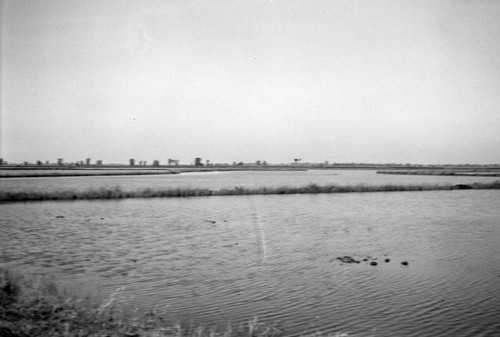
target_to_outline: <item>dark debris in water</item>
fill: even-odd
[[[337,257],[337,260],[339,260],[343,263],[360,263],[360,261],[353,258],[354,257],[349,256],[346,256],[342,257]]]
[[[457,184],[453,186],[453,189],[457,189],[461,190],[468,189],[473,189],[473,187],[469,185],[465,184]]]
[[[351,264],[355,263],[358,264],[362,262],[366,262],[370,265],[372,266],[376,266],[380,263],[376,261],[378,260],[378,258],[369,256],[365,257],[361,259],[357,259],[351,256],[345,255],[347,256],[338,257],[335,259],[341,262],[341,264]],[[408,266],[410,262],[406,261],[402,261],[400,265]],[[391,259],[386,257],[383,261],[387,263],[391,262]]]

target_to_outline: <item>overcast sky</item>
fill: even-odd
[[[169,157],[191,164],[196,156],[216,162],[265,160],[271,163],[285,163],[301,157],[304,162],[438,163],[500,163],[500,1],[424,0],[395,1],[247,0],[243,1],[105,0],[4,0],[2,11],[2,99],[1,156],[11,162],[64,159],[68,161],[101,159],[106,163],[125,163],[130,159],[166,162]]]

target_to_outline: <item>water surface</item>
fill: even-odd
[[[55,275],[66,286],[98,291],[104,298],[124,286],[118,295],[127,305],[145,309],[156,306],[175,319],[208,323],[244,320],[255,314],[263,320],[284,320],[289,334],[320,331],[327,333],[346,333],[350,336],[498,336],[500,332],[500,192],[484,190],[336,194],[328,195],[230,196],[202,198],[15,203],[1,205],[2,264],[28,272]],[[358,264],[342,264],[336,257],[348,255],[362,261]]]
[[[98,189],[102,187],[110,188],[119,187],[123,190],[136,190],[148,187],[153,188],[206,188],[213,189],[232,188],[240,186],[257,188],[261,187],[304,186],[313,183],[320,185],[336,184],[341,185],[356,185],[360,184],[371,185],[394,184],[469,184],[475,182],[491,182],[499,179],[496,177],[486,177],[399,175],[376,174],[376,170],[311,170],[309,171],[239,171],[205,172],[141,176],[96,176],[74,177],[48,177],[26,178],[0,178],[0,189],[4,191],[30,191],[65,190],[80,191],[92,188]]]

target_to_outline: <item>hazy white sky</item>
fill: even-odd
[[[212,1],[136,0],[2,0],[2,97],[1,156],[11,162],[64,159],[68,161],[101,159],[105,162],[127,162],[129,158],[152,161],[175,158],[189,164],[196,157],[222,162],[267,160],[272,163],[290,162],[296,157],[308,162],[445,163],[500,163],[500,1],[428,0],[389,1],[279,0]]]

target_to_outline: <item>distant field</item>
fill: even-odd
[[[34,177],[91,176],[106,176],[129,175],[151,175],[174,174],[194,172],[234,171],[296,171],[305,171],[305,168],[289,167],[280,166],[252,167],[243,166],[205,167],[183,166],[167,168],[165,167],[155,167],[133,168],[124,166],[122,167],[82,168],[84,167],[75,168],[61,167],[63,168],[53,167],[2,167],[0,170],[0,178],[21,178]]]
[[[80,176],[94,176],[139,175],[149,175],[172,174],[179,173],[178,171],[166,169],[89,169],[41,169],[37,170],[31,169],[12,169],[6,170],[2,169],[0,172],[0,178],[16,178],[39,177]]]
[[[385,174],[408,175],[437,175],[444,176],[442,175],[449,176],[470,176],[493,177],[500,177],[500,171],[484,170],[475,170],[471,171],[463,170],[453,170],[445,169],[429,170],[423,169],[421,170],[383,170],[377,171],[377,174]]]
[[[128,175],[148,175],[171,174],[194,172],[237,171],[296,171],[319,170],[378,170],[377,174],[420,175],[434,175],[500,177],[500,166],[496,165],[484,166],[477,165],[455,166],[438,165],[418,166],[411,166],[392,164],[337,164],[325,166],[320,164],[302,165],[293,165],[279,164],[266,166],[246,165],[224,165],[202,166],[185,165],[173,166],[128,166],[124,165],[84,166],[64,166],[48,165],[44,166],[28,165],[5,165],[0,167],[0,178],[46,177],[73,176],[95,176]]]

